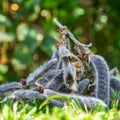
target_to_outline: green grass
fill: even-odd
[[[90,110],[84,110],[78,105],[73,101],[70,101],[68,106],[61,107],[57,107],[50,104],[47,104],[47,101],[45,101],[43,102],[38,100],[30,101],[25,102],[21,100],[19,101],[14,101],[6,100],[0,102],[0,120],[120,120],[120,111],[119,111],[117,102],[114,101],[114,103],[110,109],[105,109],[98,105],[97,107]]]

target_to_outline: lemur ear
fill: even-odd
[[[91,55],[90,57],[90,61],[91,67],[92,67],[94,71],[95,81],[95,97],[96,97],[103,100],[104,101],[108,104],[109,104],[110,94],[110,83],[109,70],[108,66],[106,62],[103,57],[102,57],[98,55]]]

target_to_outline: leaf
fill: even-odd
[[[12,42],[14,39],[14,35],[12,33],[0,32],[0,42],[6,42],[4,41],[8,42]]]
[[[43,3],[44,7],[47,8],[55,8],[59,3],[59,1],[55,2],[57,1],[45,0]]]
[[[10,27],[11,26],[11,22],[5,15],[1,14],[0,15],[0,25],[5,25],[3,26]]]
[[[27,9],[29,11],[30,15],[28,17],[29,21],[35,21],[33,20],[37,19],[38,15],[39,17],[40,9],[40,0],[37,0],[33,1],[29,1],[25,2],[25,7],[24,5],[25,9]]]
[[[47,99],[42,102],[39,108],[41,109],[43,107],[47,104],[50,100],[60,98],[68,101],[68,102],[72,99],[66,96],[57,94],[56,95],[52,95],[47,98]]]
[[[39,31],[33,27],[31,27],[24,23],[23,23],[19,24],[19,26],[17,28],[17,35],[18,39],[20,42],[20,44],[28,47],[29,51],[33,53],[35,49],[39,46],[40,43],[38,39],[39,35]]]
[[[26,65],[21,63],[18,59],[13,58],[11,62],[14,68],[18,70],[24,70],[26,67]]]
[[[14,57],[17,59],[19,59],[17,60],[24,64],[31,64],[32,62],[32,55],[28,52],[30,51],[26,50],[16,49],[14,52]]]
[[[6,65],[0,65],[0,73],[3,74],[7,73],[8,69],[8,66]]]
[[[51,38],[51,36],[47,34],[47,36],[46,34],[41,44],[40,45],[40,49],[44,51],[47,55],[51,56],[53,52],[54,48],[55,40],[54,40],[52,36]]]

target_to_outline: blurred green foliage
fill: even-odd
[[[54,36],[58,36],[56,26],[52,23],[52,19],[55,17],[63,24],[67,26],[70,30],[75,35],[77,39],[86,44],[92,42],[93,44],[92,51],[97,54],[104,56],[108,63],[111,68],[117,66],[120,70],[120,61],[119,63],[120,56],[119,52],[120,46],[120,4],[119,0],[0,0],[0,82],[14,81],[18,81],[22,78],[26,78],[29,73],[34,69],[45,61],[50,58],[55,48],[54,45],[55,43]]]

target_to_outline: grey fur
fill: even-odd
[[[115,95],[115,90],[112,88],[110,88],[110,97],[114,95]]]
[[[56,106],[63,107],[64,107],[64,103],[55,99],[53,99],[49,101],[51,103]]]
[[[42,100],[46,99],[46,96],[44,94],[40,94],[38,91],[30,90],[17,90],[13,92],[12,95],[9,96],[9,99],[19,100],[20,99],[28,100],[41,99]]]
[[[110,76],[116,76],[119,72],[117,68],[118,67],[114,67],[111,71],[110,69]]]
[[[36,100],[37,99],[44,100],[49,96],[47,96],[44,94],[42,94],[35,90],[17,90],[13,92],[8,98],[14,100],[21,100],[19,99],[28,100]],[[63,107],[64,104],[61,102],[54,99],[53,99],[48,102],[52,103],[54,105],[61,107]]]
[[[86,79],[83,80],[78,83],[78,94],[83,94],[88,85],[89,85],[90,81],[90,80],[86,78]]]
[[[30,73],[26,79],[26,84],[29,85],[34,85],[37,79],[38,81],[42,76],[44,74],[50,70],[51,68],[55,68],[56,67],[57,59],[58,58],[53,58],[55,59],[52,59],[45,63],[41,66],[39,67],[31,73]]]
[[[101,100],[97,98],[93,97],[79,96],[78,95],[64,94],[56,92],[53,91],[49,89],[45,89],[44,92],[45,95],[48,96],[56,95],[56,94],[70,98],[71,98],[76,101],[77,100],[78,100],[83,108],[84,108],[85,104],[88,108],[95,107],[99,104],[103,106],[103,107],[107,107],[107,105]],[[65,102],[67,101],[63,99],[56,99],[59,101],[64,103]]]
[[[60,45],[58,49],[58,54],[60,58],[73,56],[73,57],[77,58],[63,45]]]
[[[113,88],[115,92],[116,92],[120,91],[120,79],[119,79],[115,77],[110,77],[110,84],[111,88]]]
[[[69,57],[68,58],[70,57],[73,58],[77,61],[80,61],[81,62],[77,56],[76,56],[72,53],[70,53],[72,52],[63,45],[60,45],[58,49],[58,54],[59,58]]]
[[[62,61],[63,71],[63,79],[66,86],[67,87],[70,89],[72,89],[74,91],[78,91],[77,84],[76,79],[75,81],[76,75],[76,70],[74,66],[70,63],[69,58],[65,57],[64,57]]]
[[[51,59],[58,58],[59,57],[58,54],[58,50],[55,50],[55,51],[51,57]]]
[[[95,83],[95,97],[96,97],[103,100],[104,101],[108,104],[109,104],[110,94],[110,82],[109,73],[109,69],[107,64],[103,57],[96,55],[92,55],[90,56],[90,60],[92,67],[93,67],[96,80]]]
[[[10,83],[5,84],[1,85],[0,86],[0,93],[1,95],[5,93],[6,92],[12,91],[16,89],[19,89],[23,87],[21,83],[17,82],[12,82]]]
[[[54,77],[48,84],[46,87],[55,91],[57,91],[62,87],[64,83],[63,82],[63,75],[62,71],[61,71],[57,73]]]
[[[111,94],[112,96],[116,92],[120,91],[120,82],[117,78],[113,77],[118,73],[117,69],[114,69],[110,71],[106,62],[101,56],[96,55],[92,55],[90,49],[88,48],[92,45],[91,44],[87,45],[80,43],[66,27],[61,25],[58,21],[54,19],[54,21],[59,27],[61,31],[61,34],[63,38],[65,43],[62,42],[58,40],[58,45],[56,50],[53,54],[50,60],[46,62],[31,73],[30,73],[26,79],[26,85],[25,87],[24,85],[23,87],[21,83],[16,83],[16,82],[8,84],[2,85],[0,85],[0,95],[7,92],[12,91],[12,90],[21,88],[22,90],[15,90],[9,98],[12,99],[19,99],[30,100],[39,99],[43,100],[49,97],[50,96],[58,94],[58,98],[60,94],[61,95],[65,97],[63,97],[50,100],[50,102],[54,103],[56,105],[60,106],[64,106],[64,102],[68,103],[68,101],[62,98],[66,97],[72,99],[73,99],[77,104],[78,100],[83,108],[85,107],[85,104],[87,108],[96,107],[97,104],[101,104],[103,107],[107,107],[106,102],[109,106],[110,96]],[[78,54],[74,55],[70,50],[70,43],[69,39],[71,39],[73,42]],[[82,93],[83,95],[85,90],[88,90],[88,94],[91,95],[93,94],[96,97],[86,96],[81,96]],[[25,90],[23,90],[23,88],[28,88],[26,87],[27,86],[31,86],[31,89]],[[89,86],[89,91],[87,87],[90,82],[92,86]],[[85,80],[80,81],[80,80],[86,76]],[[95,77],[95,81],[94,83],[94,79],[93,77]],[[40,87],[38,89],[36,85]],[[72,94],[76,92],[76,95]],[[90,81],[87,77],[89,78],[90,76]],[[78,59],[78,55],[79,53],[79,57]],[[91,66],[88,65],[90,64]],[[87,74],[82,74],[85,73]],[[45,89],[48,88],[50,89]],[[40,91],[41,93],[38,92]],[[92,77],[91,76],[92,73]]]
[[[36,81],[36,84],[46,86],[50,83],[48,82],[51,82],[53,78],[54,79],[59,72],[60,74],[62,70],[58,69],[54,69],[56,70],[51,70],[44,74],[40,79]]]

